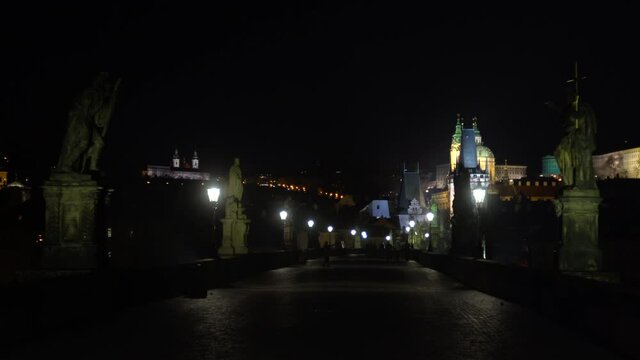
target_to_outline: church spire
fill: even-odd
[[[474,116],[472,119],[472,121],[475,137],[475,141],[477,145],[482,145],[482,137],[478,127],[478,118]]]
[[[199,160],[197,152],[197,150],[194,150],[193,156],[192,159],[192,169],[198,169],[199,167]]]
[[[459,113],[455,115],[457,115],[455,130],[454,133],[452,137],[452,142],[455,143],[460,143],[461,136],[462,132],[462,124],[461,122],[463,119]]]
[[[180,159],[177,147],[174,152],[174,154],[172,160],[172,166],[175,168],[179,168],[180,166]]]

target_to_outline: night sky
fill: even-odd
[[[108,134],[102,163],[110,172],[123,173],[136,171],[146,164],[168,164],[175,146],[188,156],[197,147],[203,168],[226,172],[234,155],[241,157],[246,174],[269,171],[279,173],[317,166],[365,175],[399,172],[402,162],[420,161],[423,170],[445,162],[457,112],[467,119],[477,115],[485,144],[494,151],[498,163],[528,164],[532,175],[539,171],[541,156],[551,153],[563,134],[559,116],[545,102],[563,104],[565,84],[577,59],[585,76],[583,98],[592,104],[599,119],[598,151],[602,152],[640,145],[632,132],[635,114],[629,109],[634,93],[630,79],[635,59],[632,10],[625,8],[561,8],[532,3],[532,7],[473,8],[399,7],[393,2],[328,5],[306,2],[293,6],[279,6],[271,2],[218,1],[199,6],[173,2],[102,2],[3,3],[0,15],[2,57],[0,61],[0,151],[12,155],[12,164],[27,173],[43,172],[56,162],[72,101],[99,71],[109,71],[124,78],[119,100]]]

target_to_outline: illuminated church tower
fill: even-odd
[[[478,128],[478,122],[476,117],[474,117],[472,122],[475,139],[476,157],[481,170],[488,173],[490,182],[495,182],[495,157],[492,151],[483,143],[481,134]],[[460,156],[460,152],[462,135],[464,124],[463,119],[458,113],[456,124],[455,131],[452,137],[450,152],[450,168],[452,172],[456,170],[457,163]]]
[[[192,159],[192,169],[198,169],[199,167],[199,161],[197,153],[198,152],[194,150],[194,153]]]
[[[495,166],[495,157],[492,151],[488,147],[484,146],[480,132],[478,128],[478,122],[476,116],[473,119],[473,127],[475,134],[475,139],[477,155],[477,159],[480,166],[481,170],[488,173],[490,182],[493,183],[495,182],[496,175]]]
[[[450,170],[453,171],[456,169],[457,162],[460,155],[461,138],[462,132],[462,125],[461,121],[462,119],[460,114],[457,114],[457,118],[456,123],[454,134],[452,135],[452,139],[450,151]]]
[[[172,167],[175,168],[179,168],[180,166],[180,160],[179,156],[178,151],[179,150],[175,149],[174,154],[172,160]]]
[[[495,173],[495,159],[491,150],[482,144],[482,138],[477,126],[477,119],[473,118],[473,126],[470,128],[465,128],[460,116],[458,115],[455,132],[452,137],[451,152],[450,154],[451,168],[448,179],[449,201],[449,210],[453,209],[453,203],[456,192],[455,186],[456,178],[459,178],[464,172],[464,176],[468,177],[468,186],[472,189],[480,188],[487,189],[491,181],[491,175]],[[450,211],[450,216],[453,216],[453,211]]]

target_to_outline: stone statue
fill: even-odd
[[[240,162],[239,158],[235,158],[234,163],[231,167],[229,171],[228,189],[227,190],[228,196],[233,196],[239,203],[242,199],[243,191],[242,175],[240,167]]]
[[[595,149],[596,121],[595,115],[591,107],[587,104],[579,101],[579,96],[574,93],[570,98],[570,104],[566,119],[565,130],[566,134],[555,150],[554,154],[560,168],[565,185],[581,189],[595,189],[596,185],[593,171],[592,154]]]
[[[98,75],[91,87],[85,90],[77,99],[70,112],[67,130],[57,166],[56,173],[81,173],[94,172],[98,170],[97,162],[104,145],[104,139],[110,120],[121,79],[111,80],[108,73],[103,72]]]
[[[234,162],[229,171],[226,202],[225,207],[227,218],[238,218],[242,216],[241,203],[243,192],[242,173],[240,167],[240,159],[235,157]]]

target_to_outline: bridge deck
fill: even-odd
[[[392,262],[353,257],[333,258],[330,267],[323,267],[321,259],[309,261],[307,265],[274,270],[234,284],[230,287],[210,290],[207,299],[174,298],[128,309],[106,322],[98,322],[90,328],[67,329],[25,348],[16,349],[14,358],[117,359],[349,359],[371,358],[399,359],[405,356],[422,359],[613,359],[617,358],[578,334],[525,308],[467,288],[436,271],[421,267],[413,262]]]

